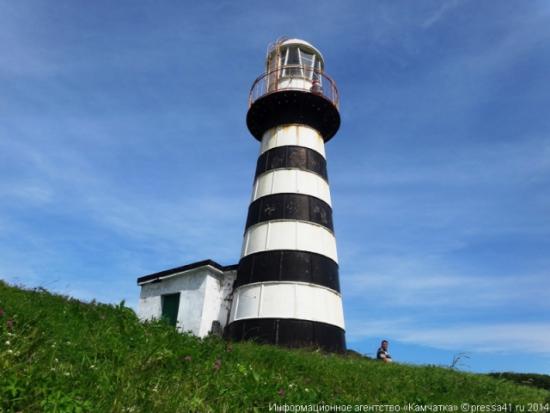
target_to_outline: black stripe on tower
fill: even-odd
[[[339,277],[339,269],[338,264],[331,259],[323,255],[315,253],[295,250],[271,250],[251,254],[242,258],[239,263],[238,270],[238,275],[233,288],[252,283],[271,281],[286,281],[305,282],[320,285],[331,289],[340,292]]]
[[[311,222],[323,226],[333,233],[332,209],[327,203],[320,199],[309,195],[294,193],[278,193],[261,197],[250,204],[248,214],[245,231],[251,226],[261,222],[285,219]]]
[[[254,101],[247,112],[247,127],[256,139],[261,141],[264,133],[271,128],[284,124],[305,124],[319,131],[325,142],[329,141],[336,133],[340,125],[340,117],[338,109],[330,100],[319,94],[296,90],[283,90],[273,93],[269,93]]]
[[[327,168],[325,158],[319,153],[307,147],[288,145],[273,148],[265,152],[258,158],[255,179],[260,175],[270,170],[282,168],[294,168],[315,173],[321,176],[324,180],[328,182]]]
[[[268,318],[261,319],[248,319],[235,321],[228,326],[227,335],[234,340],[238,341],[243,340],[252,339],[261,343],[268,343],[282,345],[290,347],[309,347],[307,346],[320,347],[327,351],[340,352],[344,351],[346,347],[344,330],[339,327],[325,323],[306,320],[290,319]]]

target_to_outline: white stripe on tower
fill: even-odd
[[[230,316],[232,321],[253,318],[279,318],[307,320],[335,325],[344,329],[343,311],[337,311],[341,306],[341,296],[332,289],[311,284],[296,282],[264,282],[244,285],[240,287],[235,297]],[[281,303],[281,297],[286,297]]]
[[[325,151],[324,141],[320,133],[313,128],[306,125],[296,124],[288,124],[272,128],[265,132],[262,138],[260,150],[260,155],[272,148],[282,146],[300,146],[312,149],[316,151],[326,158]]]
[[[321,177],[317,174],[307,171],[296,169],[275,169],[262,174],[255,180],[252,195],[252,201],[267,195],[282,193],[295,193],[309,195],[318,198],[331,205],[331,197],[328,183]]]
[[[256,253],[264,251],[281,250],[292,250],[305,251],[323,255],[331,259],[337,263],[338,261],[335,236],[329,230],[322,226],[312,223],[294,220],[278,220],[276,221],[268,221],[256,224],[252,226],[246,231],[241,254],[241,258]]]

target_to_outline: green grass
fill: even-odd
[[[500,373],[491,373],[488,375],[495,377],[509,380],[518,383],[548,390],[550,391],[550,375],[536,374],[531,373],[527,374],[525,373],[503,372]]]
[[[215,412],[268,411],[269,403],[288,404],[402,404],[406,403],[435,404],[469,402],[475,404],[507,403],[518,404],[550,401],[550,392],[479,374],[470,374],[434,366],[416,366],[400,364],[386,364],[360,357],[335,355],[309,350],[290,350],[252,343],[228,343],[216,338],[198,339],[189,335],[179,334],[162,322],[140,323],[132,310],[121,305],[115,306],[96,303],[85,303],[40,289],[31,291],[11,286],[0,282],[0,412],[166,412],[211,411]]]

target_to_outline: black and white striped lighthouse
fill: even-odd
[[[324,71],[324,62],[321,53],[311,44],[299,39],[281,39],[268,48],[266,72],[255,81],[250,92],[247,125],[252,135],[261,142],[260,150],[235,284],[227,334],[233,340],[254,339],[258,341],[295,347],[318,346],[329,351],[345,351],[345,328],[339,282],[337,250],[332,218],[332,209],[326,164],[325,143],[335,135],[340,124],[338,91],[334,82]]]

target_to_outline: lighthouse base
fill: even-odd
[[[296,348],[299,347],[319,347],[325,351],[334,352],[343,352],[346,350],[345,335],[345,331],[339,327],[329,324],[307,320],[291,319],[261,318],[263,319],[245,319],[232,322],[227,328],[226,335],[228,339],[236,341],[251,340],[261,343],[279,345]]]

